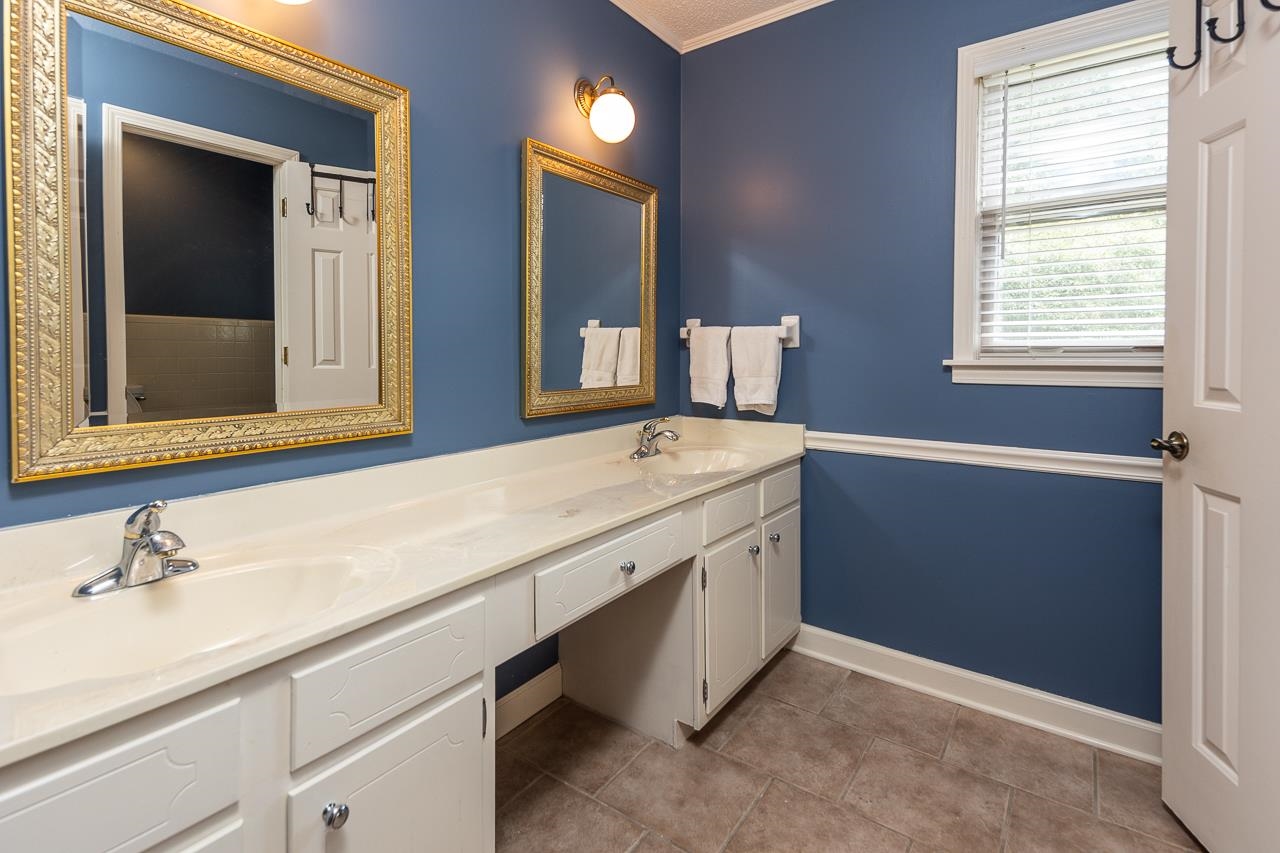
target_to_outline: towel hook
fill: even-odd
[[[1179,70],[1188,70],[1198,65],[1202,58],[1203,50],[1204,10],[1203,0],[1196,0],[1196,17],[1194,57],[1190,63],[1180,64],[1175,60],[1176,46],[1171,46],[1166,49],[1166,54],[1170,67]]]
[[[1219,17],[1215,17],[1207,19],[1205,24],[1212,39],[1220,43],[1227,44],[1237,41],[1245,34],[1245,23],[1244,0],[1236,0],[1237,16],[1237,24],[1235,33],[1227,38],[1218,34]]]

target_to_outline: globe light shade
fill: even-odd
[[[630,102],[619,89],[606,89],[595,99],[590,108],[589,122],[593,132],[601,140],[607,143],[619,143],[631,136],[635,123],[635,112]]]

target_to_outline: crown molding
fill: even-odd
[[[772,23],[831,2],[833,0],[794,0],[777,7],[696,37],[684,40],[679,49],[681,53],[686,53]]]
[[[642,8],[641,0],[610,0],[615,5],[649,30],[672,48],[683,54],[732,37],[825,4],[833,0],[794,0],[736,22],[692,38],[681,39]]]

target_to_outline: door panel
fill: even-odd
[[[1167,328],[1163,431],[1182,430],[1190,438],[1189,454],[1181,462],[1167,456],[1164,467],[1163,700],[1163,790],[1165,801],[1209,850],[1226,852],[1274,849],[1274,806],[1280,799],[1280,681],[1275,675],[1276,649],[1280,648],[1280,577],[1274,556],[1280,549],[1280,487],[1271,443],[1280,412],[1280,385],[1274,374],[1280,343],[1275,327],[1280,313],[1280,242],[1275,235],[1280,216],[1280,88],[1280,15],[1248,2],[1245,37],[1229,46],[1204,38],[1205,60],[1194,70],[1176,71],[1171,76]],[[1193,43],[1194,7],[1173,7],[1173,44]],[[1206,14],[1222,14],[1221,30],[1234,32],[1235,2],[1216,0]]]
[[[707,579],[705,595],[707,652],[707,711],[709,716],[755,673],[760,666],[759,643],[759,555],[750,553],[750,548],[759,547],[759,530],[751,529],[707,554],[705,560]]]
[[[762,636],[761,657],[767,659],[796,634],[801,624],[800,593],[801,542],[800,507],[797,506],[763,523],[762,608]]]

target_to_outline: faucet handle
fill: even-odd
[[[154,555],[161,557],[171,557],[175,555],[186,546],[185,542],[176,534],[170,531],[160,531],[147,536],[147,546]]]
[[[641,429],[641,435],[653,436],[659,425],[665,423],[670,423],[670,417],[662,417],[650,421],[644,424]]]
[[[160,521],[160,514],[169,506],[165,500],[156,500],[134,511],[127,519],[125,523],[125,538],[130,539],[138,539],[150,536],[157,531]]]

